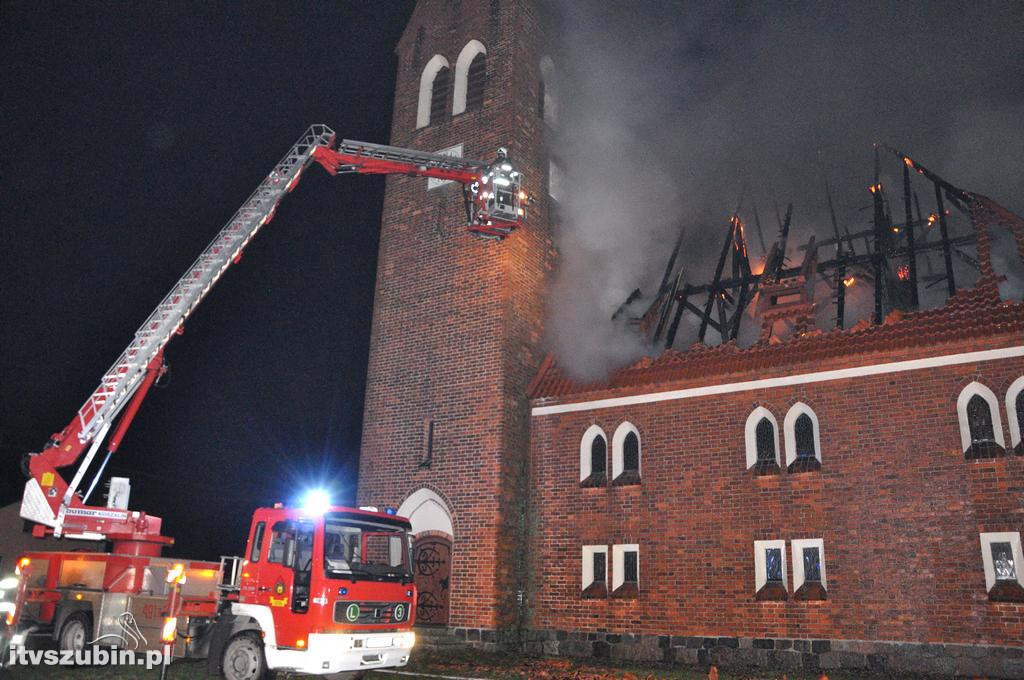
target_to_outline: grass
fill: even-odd
[[[590,660],[583,661],[549,658],[536,659],[466,650],[444,653],[421,650],[414,653],[408,666],[400,670],[418,675],[401,675],[380,671],[368,673],[367,680],[424,680],[437,675],[479,678],[491,680],[608,680],[624,678],[631,680],[707,680],[707,670],[663,665],[603,664]],[[146,670],[144,665],[132,667],[117,666],[72,668],[45,666],[16,668],[0,672],[4,680],[53,680],[57,679],[80,680],[154,680],[160,677],[160,669]],[[767,671],[740,673],[721,671],[718,680],[779,680],[784,677],[788,680],[817,680],[817,673]],[[207,678],[205,661],[181,660],[173,662],[166,676],[172,680],[198,680]],[[856,673],[829,671],[829,680],[851,680],[864,676]],[[298,676],[278,673],[275,680],[300,677],[312,680],[316,676]]]

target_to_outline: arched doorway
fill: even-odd
[[[423,488],[410,495],[398,509],[398,514],[409,518],[412,524],[413,542],[413,567],[418,594],[417,605],[417,625],[447,626],[449,619],[451,584],[452,551],[454,531],[450,513],[444,500],[433,491]]]

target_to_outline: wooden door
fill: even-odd
[[[428,625],[447,626],[449,619],[449,604],[452,544],[448,539],[437,536],[428,536],[414,540],[414,570],[418,596],[415,622],[419,625]]]

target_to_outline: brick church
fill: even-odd
[[[558,264],[552,227],[557,217],[547,145],[557,121],[556,67],[543,48],[548,22],[532,0],[419,0],[400,42],[391,144],[482,159],[507,146],[537,200],[524,227],[499,243],[466,235],[459,187],[418,178],[388,177],[383,214],[358,491],[358,503],[394,506],[411,519],[415,535],[419,622],[478,646],[514,645],[533,653],[810,669],[846,668],[1024,677],[1024,443],[1024,305],[992,266],[995,245],[1024,264],[1024,221],[981,196],[963,193],[980,273],[936,308],[885,314],[884,321],[759,341],[744,349],[731,342],[672,349],[618,371],[600,385],[574,382],[543,349],[546,293]]]

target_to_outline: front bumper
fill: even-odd
[[[272,670],[288,671],[315,675],[342,672],[406,666],[415,640],[415,634],[411,632],[389,633],[325,634],[312,634],[308,636],[305,650],[289,648],[266,648],[265,653],[268,664]]]

